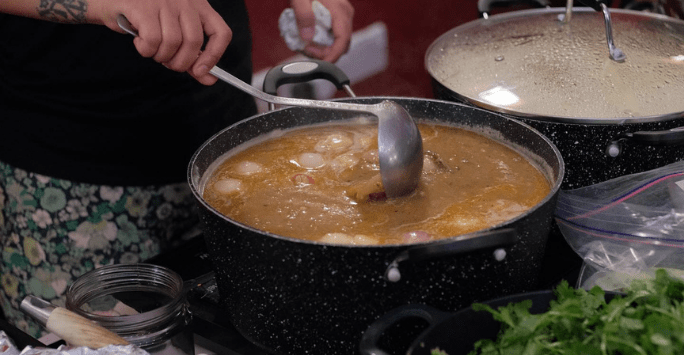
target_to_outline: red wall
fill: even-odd
[[[424,58],[427,48],[438,36],[452,28],[464,23],[478,18],[477,0],[350,0],[355,9],[354,30],[361,29],[377,21],[385,22],[388,30],[389,44],[389,64],[386,71],[353,86],[355,93],[359,96],[387,96],[432,97],[429,76],[424,67]],[[283,9],[289,6],[288,0],[246,0],[252,23],[254,38],[253,58],[255,71],[271,67],[294,55],[285,45],[279,35],[277,20]],[[554,0],[551,6],[564,6],[566,0]]]
[[[385,22],[388,30],[389,48],[389,64],[386,71],[353,86],[355,93],[359,96],[394,96],[431,97],[429,76],[424,68],[423,59],[429,44],[441,34],[460,24],[477,18],[476,0],[350,0],[355,9],[354,30],[361,29],[377,21]],[[253,61],[255,71],[270,67],[294,55],[285,45],[279,35],[277,20],[283,9],[289,6],[289,2],[285,0],[246,0],[250,14],[254,39]]]

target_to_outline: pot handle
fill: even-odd
[[[632,143],[655,146],[675,146],[684,144],[684,127],[677,127],[668,130],[654,131],[649,131],[627,132],[620,134],[618,138],[609,142],[607,148],[606,146],[605,154],[610,157],[615,158],[622,154],[623,148],[622,142],[628,140]]]
[[[350,87],[350,80],[344,72],[340,68],[333,64],[325,61],[310,59],[312,60],[290,62],[276,66],[270,69],[264,77],[263,87],[263,91],[272,95],[277,95],[277,88],[284,84],[299,83],[306,82],[317,79],[324,79],[329,81],[335,85],[338,90],[345,90],[350,97],[356,97]]]
[[[642,131],[630,133],[623,133],[622,138],[628,139],[637,143],[660,146],[669,145],[679,145],[684,144],[684,127],[677,127],[668,130],[656,131]]]
[[[507,6],[514,4],[521,3],[527,3],[533,6],[542,8],[550,6],[549,0],[478,0],[478,10],[480,18],[488,18],[492,8],[494,4],[501,4]]]
[[[385,274],[385,278],[391,282],[398,282],[401,278],[401,274],[399,268],[399,264],[404,261],[411,260],[415,261],[436,258],[451,255],[461,254],[487,248],[496,248],[493,257],[498,261],[505,259],[506,251],[502,248],[514,244],[518,242],[518,234],[514,228],[504,228],[495,230],[468,234],[456,240],[448,240],[426,244],[408,248],[399,253],[386,269]]]
[[[382,316],[369,326],[362,336],[359,348],[362,355],[390,355],[378,347],[378,343],[383,333],[394,324],[404,319],[411,318],[420,318],[426,320],[429,324],[428,328],[423,331],[416,339],[421,338],[437,325],[451,316],[449,312],[444,312],[430,306],[422,304],[412,304],[395,308]]]

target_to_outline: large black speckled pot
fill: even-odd
[[[272,130],[350,118],[353,113],[301,108],[287,108],[252,117],[225,129],[207,141],[192,158],[188,172],[189,183],[200,207],[205,239],[214,265],[222,304],[227,310],[234,325],[246,338],[270,352],[280,354],[356,354],[362,334],[371,322],[389,310],[405,304],[423,303],[445,310],[457,310],[476,301],[527,291],[535,288],[557,198],[564,172],[564,165],[559,152],[547,138],[525,124],[485,110],[445,101],[398,98],[389,98],[404,106],[416,120],[426,119],[470,127],[526,151],[531,161],[540,166],[551,183],[551,191],[544,200],[523,215],[468,238],[454,237],[445,240],[412,245],[359,246],[328,245],[273,235],[241,224],[221,215],[202,200],[202,177],[216,160],[233,147]],[[346,101],[375,104],[385,98],[365,98]]]
[[[629,174],[651,170],[684,159],[684,103],[670,107],[658,104],[660,98],[670,98],[667,102],[680,103],[683,80],[663,79],[659,74],[682,79],[684,68],[678,60],[684,41],[684,21],[657,14],[611,8],[614,39],[626,54],[624,63],[614,63],[609,57],[605,37],[604,15],[590,8],[573,8],[572,18],[567,25],[558,19],[566,13],[566,8],[550,8],[515,11],[476,20],[457,26],[435,39],[426,52],[425,67],[431,79],[435,99],[464,103],[500,113],[528,124],[547,136],[561,152],[567,168],[562,189],[580,188]],[[516,97],[515,103],[488,99],[487,95],[497,89]],[[484,72],[474,76],[465,68],[482,67]],[[545,38],[554,38],[559,42],[547,42]],[[604,87],[615,88],[614,92]]]
[[[614,40],[627,56],[623,63],[613,62],[608,55],[604,15],[591,8],[573,8],[571,19],[568,23],[558,20],[566,15],[566,8],[547,8],[508,12],[464,23],[442,34],[428,48],[425,58],[425,67],[431,78],[435,98],[469,105],[497,112],[532,126],[550,139],[560,150],[567,168],[562,189],[577,189],[629,174],[651,170],[684,159],[684,102],[680,99],[684,80],[671,80],[684,78],[684,66],[678,64],[684,39],[680,34],[684,31],[684,21],[656,14],[611,8]],[[553,223],[545,257],[543,281],[550,288],[562,278],[574,284],[577,280],[583,260],[568,244],[557,226]]]

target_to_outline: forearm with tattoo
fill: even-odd
[[[46,20],[51,21],[65,23],[85,23],[86,21],[87,4],[85,0],[41,0],[37,9],[36,9],[40,17]]]

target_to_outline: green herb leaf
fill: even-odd
[[[471,355],[508,354],[533,355],[540,354],[583,355],[616,355],[620,354],[663,355],[681,354],[684,347],[684,281],[669,276],[665,270],[658,269],[653,280],[635,280],[622,296],[615,296],[607,303],[605,292],[597,286],[588,291],[572,288],[564,280],[553,290],[557,298],[551,302],[547,311],[541,314],[530,314],[532,300],[527,300],[494,309],[484,303],[473,304],[473,310],[489,312],[502,326],[496,342],[485,338],[476,343]]]

